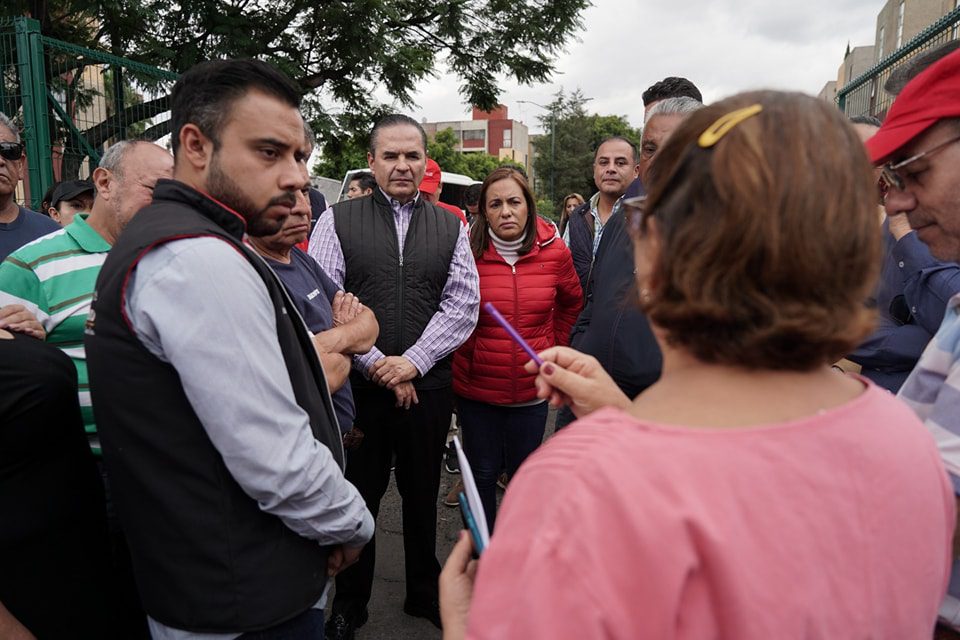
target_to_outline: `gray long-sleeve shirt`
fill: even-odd
[[[313,437],[307,413],[297,404],[278,341],[275,312],[264,283],[246,259],[225,241],[207,237],[174,241],[154,249],[140,261],[128,285],[125,309],[139,339],[150,352],[177,370],[187,398],[232,476],[262,510],[279,518],[292,530],[323,545],[363,545],[373,536],[374,522],[359,492],[347,480],[328,449]],[[167,640],[227,640],[240,634],[197,634],[166,627],[150,619],[152,637]]]

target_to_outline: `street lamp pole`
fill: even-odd
[[[551,164],[550,187],[550,195],[552,203],[556,204],[555,178],[556,172],[556,115],[553,110],[548,107],[532,101],[526,100],[516,100],[520,104],[529,104],[542,108],[550,114],[551,132]]]

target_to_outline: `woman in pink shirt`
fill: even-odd
[[[905,405],[864,379],[838,374],[829,367],[870,331],[873,315],[861,303],[873,288],[880,247],[875,215],[876,187],[858,135],[834,107],[800,94],[758,92],[738,95],[691,114],[663,146],[647,178],[648,199],[631,203],[624,213],[635,240],[639,302],[651,321],[663,352],[663,377],[634,401],[624,397],[595,360],[562,346],[547,350],[537,380],[539,396],[570,405],[581,420],[543,445],[520,469],[505,498],[492,542],[479,562],[470,561],[470,539],[461,536],[440,578],[444,638],[511,639],[770,638],[930,638],[949,573],[954,515],[953,496],[932,439]]]

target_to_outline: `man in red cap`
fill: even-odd
[[[428,158],[426,161],[426,169],[422,180],[419,186],[419,190],[422,196],[426,201],[444,209],[457,216],[461,221],[463,225],[467,225],[467,220],[462,210],[456,207],[443,202],[439,199],[442,189],[441,170],[438,164],[432,159]]]
[[[889,216],[905,213],[912,228],[937,259],[960,262],[960,51],[955,51],[930,66],[910,81],[893,104],[882,127],[866,144],[872,160],[882,167],[882,183],[887,189],[885,207]],[[949,299],[942,324],[898,394],[924,421],[937,443],[955,489],[960,493],[960,294]],[[948,593],[940,609],[941,620],[960,629],[960,572],[955,570]]]

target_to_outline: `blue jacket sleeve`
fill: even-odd
[[[846,357],[866,368],[891,371],[912,369],[932,337],[923,327],[915,324],[898,325],[887,317],[881,315],[877,329],[853,352]]]
[[[942,262],[933,257],[928,248],[918,237],[916,233],[911,232],[900,239],[893,247],[893,256],[902,272],[904,295],[911,312],[917,323],[931,335],[936,333],[942,321],[947,302],[960,291],[960,265],[950,262]]]

